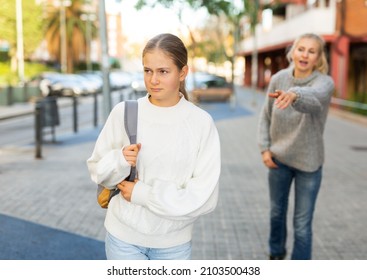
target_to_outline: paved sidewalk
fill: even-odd
[[[41,236],[49,242],[37,243],[37,236],[32,236],[29,225],[16,227],[21,230],[19,248],[14,241],[8,255],[1,254],[9,244],[0,238],[0,259],[27,259],[31,258],[48,259],[70,258],[75,259],[104,259],[103,242],[105,231],[103,225],[105,211],[98,206],[96,200],[96,187],[90,180],[85,161],[91,154],[99,129],[81,130],[77,135],[71,133],[58,136],[59,144],[45,144],[43,148],[44,160],[34,160],[34,144],[8,149],[0,148],[0,215],[0,223],[13,219],[18,223],[12,222],[9,226],[21,223],[42,227],[39,231],[49,232]],[[193,259],[216,259],[231,260],[235,259],[258,260],[267,260],[267,244],[269,207],[265,168],[262,163],[256,143],[256,130],[258,115],[264,96],[246,89],[242,89],[237,92],[238,99],[234,104],[202,104],[203,108],[207,110],[213,115],[220,134],[222,147],[222,172],[220,180],[220,197],[218,207],[214,212],[199,219],[194,230],[193,247]],[[324,168],[324,176],[316,210],[314,224],[314,259],[325,260],[367,259],[367,213],[366,209],[367,193],[367,126],[330,114],[325,131],[326,151],[326,162]],[[71,242],[79,251],[65,254],[61,246],[52,246],[53,254],[44,255],[23,251],[28,246],[36,251],[42,252],[42,244],[50,244],[61,235],[64,241],[64,250],[72,250],[65,245]],[[288,214],[292,213],[292,198]],[[85,243],[96,249],[91,251]],[[292,237],[291,227],[288,235]],[[289,225],[293,222],[289,216]]]
[[[35,101],[31,102],[17,103],[15,103],[9,106],[0,106],[0,121],[21,116],[31,115],[34,114],[35,106]],[[72,106],[72,99],[70,98],[59,98],[57,102],[59,107]]]

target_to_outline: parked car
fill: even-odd
[[[45,97],[49,96],[54,95],[52,91],[53,91],[52,85],[57,82],[60,78],[61,73],[55,72],[45,72],[31,78],[31,80],[27,84],[33,87],[38,87],[40,91],[42,96]]]
[[[82,71],[77,73],[85,78],[97,88],[97,92],[101,92],[102,90],[103,84],[103,80],[102,73],[99,71]]]
[[[52,85],[53,90],[56,95],[61,96],[72,96],[76,95],[77,96],[93,94],[98,91],[98,87],[97,85],[92,83],[86,78],[80,75],[74,74],[62,74],[62,75],[58,81]]]
[[[210,101],[228,101],[233,94],[233,89],[230,83],[228,83],[224,77],[203,72],[199,72],[197,73],[190,73],[187,78],[186,87],[188,91],[189,97],[193,102]]]
[[[109,74],[110,81],[110,85],[113,90],[125,89],[131,86],[132,75],[131,73],[120,70],[111,70]]]
[[[133,92],[136,96],[139,95],[141,96],[146,95],[147,91],[144,80],[144,72],[137,72],[133,74],[132,78],[131,87],[133,91]]]
[[[75,74],[63,74],[55,72],[46,72],[42,73],[31,79],[30,84],[33,85],[38,85],[40,89],[41,93],[44,97],[51,96],[78,96],[83,95],[94,94],[98,89],[98,85],[91,82],[83,76]]]

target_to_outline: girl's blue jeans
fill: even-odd
[[[269,169],[268,175],[270,199],[270,231],[269,244],[271,256],[284,256],[286,253],[287,227],[287,214],[290,190],[293,180],[295,188],[294,214],[293,218],[294,236],[293,249],[291,259],[306,260],[311,259],[312,253],[312,222],[317,196],[320,188],[322,175],[322,166],[314,172],[307,172],[301,171],[283,164],[275,159],[274,160],[279,168]]]
[[[187,260],[191,259],[191,253],[192,249],[191,242],[184,243],[184,244],[168,248],[151,248],[133,245],[120,240],[107,232],[105,242],[106,255],[108,260]]]

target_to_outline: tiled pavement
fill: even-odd
[[[9,149],[0,146],[0,259],[104,259],[103,242],[105,231],[103,225],[105,211],[97,205],[95,195],[96,189],[89,176],[85,162],[91,153],[99,128],[83,129],[77,134],[69,134],[57,135],[60,141],[55,144],[44,144],[44,160],[34,160],[34,145],[14,147]],[[262,163],[255,140],[258,115],[263,99],[263,95],[241,87],[237,92],[237,100],[231,104],[205,104],[201,106],[213,115],[220,134],[222,147],[222,171],[220,181],[220,197],[217,209],[212,213],[199,219],[194,230],[193,247],[193,259],[216,259],[231,260],[235,259],[258,260],[267,259],[267,243],[269,206],[266,179],[266,170]],[[323,182],[317,205],[314,222],[314,259],[325,260],[367,260],[367,213],[366,209],[367,193],[367,126],[347,120],[330,113],[325,132],[326,154]],[[15,236],[20,242],[9,243],[9,239]],[[292,198],[289,213],[289,224],[291,226]],[[290,226],[288,235],[292,237],[292,230]],[[86,241],[91,246],[84,246]],[[6,221],[7,227],[2,226]]]

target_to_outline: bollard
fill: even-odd
[[[42,101],[38,101],[36,102],[35,111],[35,158],[37,159],[41,159],[42,157],[42,114],[43,106]]]
[[[56,97],[47,97],[36,101],[35,110],[35,158],[40,159],[42,158],[43,129],[45,127],[51,127],[52,135],[52,142],[56,142],[55,139],[55,126],[59,125],[60,123]]]
[[[6,105],[12,105],[13,103],[13,86],[9,84],[8,86],[7,93],[7,98]]]
[[[97,127],[98,123],[98,100],[97,96],[98,92],[95,92],[94,95],[94,127]]]
[[[73,102],[73,127],[74,133],[78,132],[78,127],[77,122],[78,124],[77,106],[77,99],[75,95],[72,96]]]
[[[27,102],[29,98],[29,83],[27,82],[26,81],[23,85],[23,102]]]

